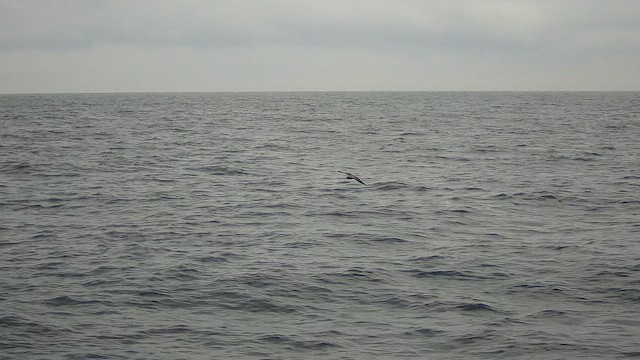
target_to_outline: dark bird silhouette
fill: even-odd
[[[339,171],[337,172],[339,172],[347,175],[346,179],[351,179],[355,180],[360,183],[366,186],[367,184],[364,183],[359,177],[347,172]]]

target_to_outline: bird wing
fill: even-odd
[[[337,171],[339,172],[347,175],[347,179],[353,179],[360,183],[364,185],[366,185],[360,178],[350,173],[338,170]]]

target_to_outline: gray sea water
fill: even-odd
[[[0,95],[0,359],[610,359],[640,357],[640,92],[390,92],[327,93],[200,93]],[[357,173],[368,186],[347,179],[336,170]]]

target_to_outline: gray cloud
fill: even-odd
[[[261,1],[257,0],[203,1],[140,0],[136,1],[16,1],[0,1],[0,92],[40,91],[103,91],[240,90],[445,89],[636,89],[640,79],[636,65],[640,59],[640,27],[635,16],[640,12],[640,2],[630,0],[606,1],[549,1],[465,0],[455,1],[387,0]]]

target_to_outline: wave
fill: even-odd
[[[367,270],[355,268],[351,268],[338,272],[328,273],[324,275],[331,277],[346,279],[351,279],[364,280],[372,282],[382,282],[377,273],[371,270]]]
[[[446,331],[432,328],[419,328],[417,329],[405,332],[404,335],[408,335],[413,336],[413,335],[424,336],[429,337],[440,336],[447,333]]]
[[[11,162],[0,165],[0,172],[11,174],[30,174],[38,170],[38,167],[32,164],[25,162],[20,162],[14,163]]]
[[[351,241],[364,242],[372,244],[380,243],[395,244],[409,243],[413,241],[405,238],[392,236],[381,236],[377,234],[363,233],[328,233],[323,236],[332,239],[338,239],[347,241]]]
[[[207,173],[207,174],[211,175],[218,175],[223,176],[227,175],[231,176],[238,175],[244,175],[249,174],[242,169],[221,165],[216,166],[206,166],[194,168],[186,169],[189,170]]]
[[[66,335],[80,332],[66,327],[57,326],[47,323],[41,319],[33,320],[21,315],[8,315],[0,317],[0,328],[8,332],[3,333],[6,335],[13,333],[14,334],[18,333],[26,334],[30,337],[33,335],[47,336],[48,337],[53,336]],[[28,339],[22,338],[23,341]],[[0,342],[4,342],[3,338]]]
[[[225,257],[215,256],[203,256],[203,257],[196,258],[198,262],[209,263],[225,263],[230,261],[229,259]]]
[[[223,308],[231,310],[241,311],[255,313],[262,312],[281,314],[304,313],[306,308],[296,305],[283,303],[283,302],[273,299],[248,297],[246,295],[241,298],[237,299],[233,302],[218,304]]]
[[[111,306],[114,305],[110,301],[89,299],[89,300],[73,298],[69,296],[64,295],[52,298],[45,301],[46,304],[50,306],[62,307],[67,306],[85,305],[96,304]]]
[[[570,316],[571,312],[567,310],[547,309],[548,310],[543,310],[536,313],[531,314],[527,315],[527,318],[534,319],[540,319],[551,318],[556,319],[562,317]]]
[[[445,259],[445,257],[440,255],[431,255],[429,256],[423,256],[410,259],[410,261],[419,262],[421,263],[426,262],[430,262],[434,260],[440,260]]]
[[[450,270],[440,270],[426,271],[414,269],[409,270],[404,270],[405,273],[408,273],[415,277],[420,278],[441,278],[461,280],[483,280],[487,279],[487,277],[475,275],[467,272]]]
[[[444,210],[440,210],[436,211],[436,214],[445,214],[449,213],[460,214],[466,214],[473,213],[474,211],[470,209],[446,209]]]
[[[388,191],[406,189],[410,188],[410,185],[400,182],[379,182],[375,183],[370,185],[372,185],[374,190],[381,191]]]
[[[294,351],[307,350],[323,350],[335,348],[341,348],[342,346],[333,341],[311,340],[306,340],[296,339],[291,336],[287,336],[279,334],[263,335],[257,339],[258,342],[270,344],[276,344],[282,346],[286,346],[290,348]]]
[[[470,312],[484,311],[497,312],[494,308],[489,305],[482,303],[466,303],[464,304],[457,305],[456,304],[455,309],[463,311],[472,311]]]
[[[396,237],[378,237],[371,239],[372,242],[381,243],[399,244],[400,243],[408,243],[411,241],[402,238]]]

